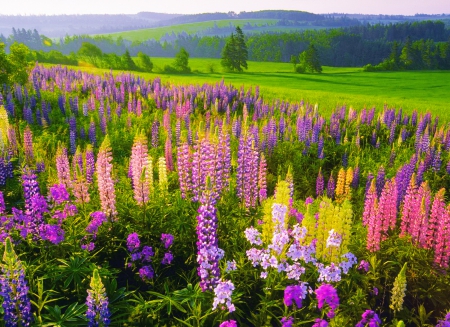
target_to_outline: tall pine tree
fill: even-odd
[[[236,71],[240,72],[243,71],[243,68],[248,69],[247,61],[248,57],[248,52],[247,47],[245,41],[244,35],[240,27],[236,27],[236,34],[232,33],[230,37],[224,47],[222,51],[222,58],[221,65],[226,69],[232,71]]]

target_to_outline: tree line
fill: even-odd
[[[272,33],[250,34],[244,35],[248,53],[248,60],[261,61],[290,62],[292,55],[297,56],[304,51],[313,43],[320,59],[321,65],[361,67],[369,64],[375,66],[390,59],[395,45],[399,51],[398,57],[404,46],[411,48],[409,57],[415,57],[412,64],[407,62],[402,68],[407,69],[416,69],[440,67],[447,67],[450,35],[450,30],[445,27],[444,23],[437,21],[425,21],[411,23],[366,25],[335,29],[312,30],[290,33]],[[229,38],[225,37],[211,36],[203,37],[184,35],[171,42],[159,42],[152,40],[141,42],[131,42],[120,38],[116,40],[107,37],[75,36],[68,36],[50,44],[51,40],[40,35],[41,41],[42,57],[51,50],[57,51],[69,58],[75,59],[83,43],[91,43],[99,48],[111,62],[118,62],[117,57],[124,55],[128,51],[131,57],[135,57],[141,52],[152,57],[175,57],[182,47],[192,57],[221,58],[223,50]],[[26,33],[21,32],[7,38],[0,36],[0,42],[5,42],[7,46],[15,41],[21,41],[32,49],[35,49],[37,37],[36,33]]]

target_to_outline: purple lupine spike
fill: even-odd
[[[5,162],[3,157],[0,157],[0,186],[5,186],[6,184],[6,167]]]
[[[207,188],[203,193],[201,199],[200,198],[201,205],[198,210],[197,225],[197,259],[199,266],[197,270],[200,277],[200,286],[202,291],[211,290],[218,284],[220,275],[219,260],[223,257],[224,253],[218,246],[217,227],[217,218],[215,204],[215,196],[211,196],[212,190]]]
[[[95,122],[91,120],[88,133],[89,137],[89,139],[93,147],[95,147],[97,145],[96,128]]]
[[[438,172],[440,170],[442,162],[441,157],[441,151],[440,149],[434,154],[432,162],[433,171]]]
[[[327,197],[331,199],[334,199],[335,191],[335,181],[333,175],[333,173],[331,173],[330,177],[327,184]]]
[[[4,198],[3,192],[0,191],[0,215],[6,213],[6,208]]]
[[[159,127],[160,125],[159,121],[155,120],[152,125],[152,147],[156,148],[157,146],[158,148],[159,138]]]
[[[11,125],[10,127],[9,125],[7,133],[8,132],[9,149],[12,153],[13,154],[17,154],[18,150],[17,139],[16,135],[15,130]]]
[[[325,155],[324,157],[324,140],[322,135],[320,135],[318,143],[318,159],[324,159]]]
[[[88,327],[98,327],[100,326],[105,327],[109,326],[111,313],[108,307],[109,303],[107,295],[103,284],[100,277],[97,269],[95,269],[90,284],[90,288],[91,289],[87,290],[88,295],[86,299],[86,303],[87,307],[86,316],[88,320]]]
[[[31,303],[28,294],[29,289],[25,276],[25,271],[20,260],[16,254],[9,236],[4,242],[5,252],[3,256],[4,264],[1,265],[2,274],[0,277],[0,292],[3,298],[3,302],[2,306],[4,311],[3,319],[4,319],[5,326],[11,327],[16,326],[30,326],[33,321],[33,316],[31,310]]]
[[[24,107],[23,112],[23,116],[24,120],[26,120],[29,125],[32,125],[34,122],[33,115],[32,111],[30,107]]]
[[[88,148],[87,146],[85,154],[86,168],[86,180],[88,183],[92,183],[93,182],[93,178],[95,171],[95,156],[93,151],[92,146],[88,145]]]
[[[351,185],[352,188],[357,189],[359,187],[360,173],[360,167],[358,166],[356,166],[353,172],[353,176],[352,180]]]
[[[178,168],[178,172],[180,188],[182,198],[187,198],[187,194],[191,188],[192,190],[191,177],[189,173],[191,169],[191,157],[189,149],[189,145],[186,143],[182,143],[177,149],[177,154],[178,160],[177,164]]]
[[[32,210],[33,207],[32,200],[33,197],[40,194],[40,190],[39,185],[37,179],[37,175],[33,173],[33,171],[27,167],[26,166],[22,174],[22,183],[24,195],[25,204],[25,208],[28,210]]]
[[[376,181],[376,188],[378,196],[380,196],[382,191],[384,187],[385,181],[385,171],[383,166],[380,166],[380,167],[377,174]]]

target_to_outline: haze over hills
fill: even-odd
[[[24,16],[0,15],[0,33],[7,37],[13,33],[13,29],[37,30],[40,34],[54,38],[69,35],[94,34],[105,34],[124,31],[201,22],[240,19],[276,19],[281,27],[293,25],[333,27],[353,26],[361,24],[385,23],[424,20],[446,20],[450,23],[450,15],[417,15],[413,16],[395,15],[367,15],[338,13],[328,14],[316,14],[302,11],[282,10],[264,10],[252,12],[205,13],[188,15],[147,12],[142,12],[135,14],[126,14],[116,15],[112,14],[98,15],[38,15]]]

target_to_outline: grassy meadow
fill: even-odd
[[[100,34],[103,35],[107,35],[116,38],[122,37],[124,39],[132,41],[144,41],[150,39],[160,40],[165,34],[180,33],[185,32],[188,34],[195,34],[203,31],[209,28],[213,28],[215,24],[219,27],[225,27],[230,25],[237,26],[242,26],[248,23],[260,26],[266,24],[272,25],[276,23],[277,19],[231,19],[227,20],[222,20],[201,22],[175,25],[135,30],[106,34]]]
[[[212,59],[190,58],[189,63],[193,73],[183,75],[165,74],[161,73],[163,66],[173,62],[173,58],[152,58],[154,65],[154,73],[136,73],[147,79],[152,79],[160,75],[163,82],[169,82],[175,84],[184,84],[188,83],[199,84],[224,81],[235,86],[253,87],[259,85],[261,94],[267,99],[280,99],[294,102],[303,100],[310,103],[317,103],[323,114],[329,113],[333,108],[344,104],[358,109],[375,107],[380,110],[384,105],[395,108],[403,108],[407,113],[417,109],[423,112],[429,111],[438,115],[446,120],[450,120],[450,72],[444,71],[414,71],[392,72],[363,72],[361,68],[349,68],[323,67],[323,74],[297,74],[293,72],[293,66],[289,63],[259,62],[248,62],[248,70],[243,73],[231,73],[223,72],[219,59]],[[87,67],[80,68],[95,73],[101,73],[103,70]]]

